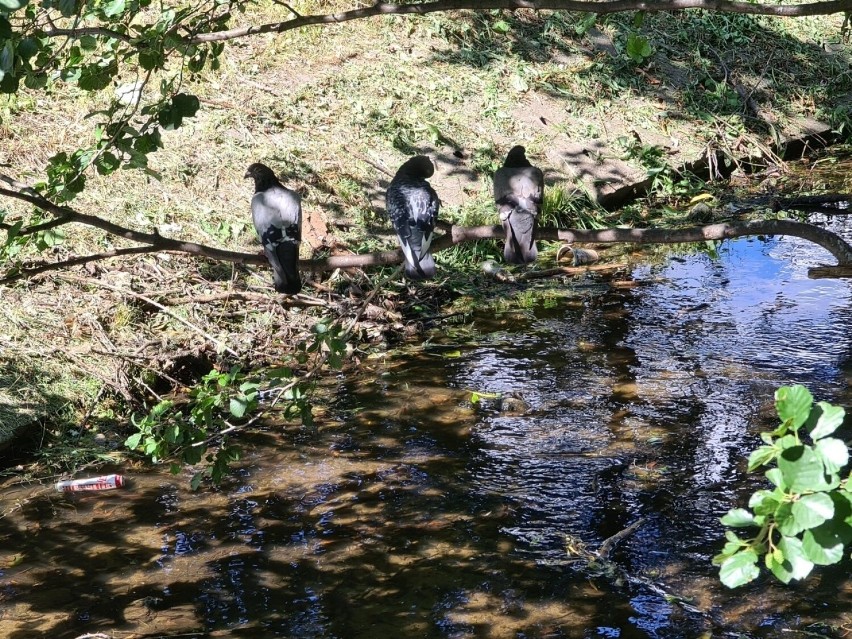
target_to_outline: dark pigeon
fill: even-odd
[[[494,196],[505,234],[504,257],[507,263],[522,264],[534,262],[537,257],[537,249],[535,243],[535,234],[537,219],[541,211],[544,185],[544,178],[541,170],[531,165],[525,155],[525,147],[516,145],[509,151],[503,166],[494,175]]]
[[[252,217],[256,231],[273,271],[273,281],[276,291],[292,295],[298,293],[302,287],[298,266],[302,219],[301,200],[297,193],[284,187],[270,168],[260,163],[254,163],[248,167],[245,178],[253,178],[255,183],[255,192],[251,202]]]
[[[408,278],[414,280],[428,279],[434,277],[436,270],[434,260],[429,250],[431,244],[440,206],[440,201],[435,191],[426,180],[434,174],[434,166],[427,156],[415,156],[406,161],[399,169],[391,182],[386,194],[386,209],[394,227],[405,258],[405,273]]]

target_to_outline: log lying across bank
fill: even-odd
[[[812,269],[809,275],[813,277],[847,277],[852,263],[852,246],[838,235],[821,227],[787,219],[736,221],[674,229],[656,228],[613,228],[601,230],[542,228],[537,231],[537,239],[577,243],[628,243],[647,244],[700,242],[758,235],[770,236],[785,235],[803,238],[825,248],[837,261],[836,265]],[[58,205],[1,174],[0,178],[14,188],[0,188],[0,195],[27,202],[52,214],[55,218],[46,223],[15,229],[18,236],[43,230],[48,223],[51,227],[74,223],[96,227],[108,234],[121,237],[138,245],[92,255],[73,257],[65,261],[33,263],[9,272],[0,280],[0,284],[30,277],[46,271],[52,271],[120,255],[163,252],[185,253],[231,263],[266,265],[268,260],[260,253],[241,253],[166,237],[156,232],[150,233],[134,230],[93,215],[81,213],[69,207]],[[368,254],[340,255],[301,261],[300,268],[317,272],[402,263],[402,253],[399,249]],[[500,225],[463,227],[452,225],[433,241],[432,248],[435,252],[469,241],[504,238],[504,231]]]

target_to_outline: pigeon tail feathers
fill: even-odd
[[[419,260],[412,260],[406,259],[404,265],[405,274],[408,279],[415,280],[431,279],[436,275],[436,266],[433,257],[430,252],[426,251],[420,255]]]
[[[302,288],[302,282],[298,271],[299,247],[296,242],[282,241],[275,246],[267,250],[267,255],[273,270],[273,280],[274,288],[280,293],[294,295],[300,292]]]
[[[436,270],[434,259],[429,250],[432,238],[432,232],[415,227],[401,230],[409,232],[407,238],[398,231],[398,237],[404,256],[405,273],[408,278],[414,280],[430,279],[435,276]]]
[[[504,249],[504,258],[506,262],[514,264],[526,264],[534,262],[537,258],[537,248],[535,242],[536,217],[528,212],[516,209],[502,222],[506,239]]]

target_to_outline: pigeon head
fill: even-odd
[[[248,168],[244,176],[246,179],[250,178],[254,179],[256,191],[262,191],[272,186],[280,184],[273,171],[267,166],[261,163],[253,163]]]
[[[413,177],[425,179],[431,177],[434,173],[434,166],[430,159],[426,156],[419,155],[411,158],[402,165],[398,170],[397,175],[407,175]]]
[[[518,145],[512,148],[507,155],[504,165],[506,167],[512,168],[527,167],[531,166],[525,155],[525,147]]]

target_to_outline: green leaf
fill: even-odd
[[[837,563],[843,558],[844,550],[844,542],[834,522],[827,522],[826,524],[805,532],[803,536],[802,547],[806,557],[816,565],[829,565]]]
[[[795,520],[798,527],[802,530],[806,530],[814,528],[820,525],[834,516],[834,505],[832,499],[826,493],[817,493],[804,496],[792,504],[792,516]]]
[[[197,97],[194,95],[183,93],[179,93],[172,97],[172,102],[176,111],[180,113],[184,117],[192,117],[196,114],[200,107],[200,103]]]
[[[196,491],[200,486],[204,476],[204,472],[197,472],[193,474],[190,483],[190,487],[192,491]]]
[[[180,127],[184,118],[194,116],[200,107],[200,102],[196,96],[183,93],[172,96],[170,103],[160,110],[158,114],[158,119],[161,126],[167,130],[173,130]]]
[[[598,16],[594,13],[585,13],[582,18],[575,23],[575,32],[581,36],[586,34],[594,25]]]
[[[25,86],[30,89],[36,90],[44,88],[47,84],[48,80],[47,74],[41,73],[30,73],[25,76],[24,81]]]
[[[28,37],[20,40],[17,47],[17,55],[23,60],[28,61],[41,50],[41,44],[39,40],[35,38]]]
[[[723,584],[731,589],[745,584],[757,578],[759,574],[759,570],[756,564],[758,559],[757,554],[751,550],[743,550],[723,561],[720,567],[720,578]]]
[[[27,5],[29,0],[0,0],[0,12],[9,13],[17,10]]]
[[[138,57],[140,66],[145,70],[155,70],[163,67],[165,63],[165,57],[163,51],[160,49],[145,49],[140,51]]]
[[[788,583],[793,579],[802,579],[810,573],[814,565],[805,555],[802,546],[802,542],[796,537],[783,536],[777,545],[778,550],[783,554],[783,560],[779,560],[772,556],[769,567],[775,576],[784,583]]]
[[[774,514],[781,504],[777,491],[760,490],[755,492],[750,499],[748,505],[753,510],[755,515],[762,516]]]
[[[765,473],[766,478],[774,485],[783,490],[787,489],[786,481],[782,472],[779,468],[772,468]]]
[[[120,167],[121,161],[113,153],[106,151],[96,158],[96,168],[98,173],[102,175],[109,175]]]
[[[758,468],[771,462],[776,456],[778,452],[774,446],[761,446],[753,451],[749,456],[748,461],[748,471],[751,472]]]
[[[626,51],[628,56],[629,57],[636,62],[641,62],[646,58],[650,57],[653,51],[647,38],[637,34],[632,34],[628,36]]]
[[[77,11],[77,0],[59,0],[58,7],[61,13],[65,17],[71,17],[75,15]]]
[[[143,154],[153,152],[162,147],[161,135],[158,129],[155,129],[147,133],[141,135],[137,137],[133,144],[133,148]]]
[[[80,76],[77,82],[79,88],[85,91],[98,91],[103,89],[110,85],[112,78],[117,72],[117,64],[111,63],[106,66],[98,64],[92,64],[83,66],[80,71]]]
[[[814,449],[817,455],[822,462],[826,473],[836,473],[846,466],[849,461],[849,451],[845,443],[841,439],[827,437],[816,442]]]
[[[125,11],[125,0],[112,0],[106,3],[103,7],[104,15],[108,17],[113,17],[122,13]]]
[[[12,38],[12,28],[11,24],[8,19],[4,16],[0,14],[0,40],[4,39],[8,39]],[[2,7],[1,3],[0,7]]]
[[[492,28],[495,32],[503,34],[507,33],[512,29],[509,23],[503,20],[499,20],[492,24]]]
[[[830,489],[831,485],[825,481],[823,465],[821,460],[810,446],[799,445],[784,450],[778,460],[778,468],[783,475],[785,484],[789,490],[794,492],[817,491],[822,491]]]
[[[722,524],[733,527],[747,527],[755,525],[754,516],[747,510],[740,508],[730,510],[730,511],[720,519]]]
[[[57,228],[48,229],[42,232],[40,239],[43,243],[45,247],[53,247],[61,244],[65,241],[66,235],[65,230],[60,227],[55,227]]]
[[[793,434],[788,434],[783,436],[776,440],[775,446],[782,451],[792,447],[800,445],[800,439]]]
[[[185,463],[192,465],[199,463],[201,461],[205,448],[201,446],[191,446],[184,450],[182,458]]]
[[[813,404],[813,396],[807,388],[801,385],[780,387],[775,393],[775,404],[776,410],[782,422],[788,423],[794,431],[807,421]]]
[[[241,418],[245,415],[249,407],[250,403],[244,396],[238,396],[230,399],[229,410],[234,417]]]
[[[841,490],[830,493],[835,506],[835,516],[832,523],[835,527],[835,531],[839,534],[845,544],[852,543],[852,494]]]
[[[79,43],[80,47],[84,50],[93,51],[97,49],[98,42],[96,37],[89,35],[84,35],[79,38]]]
[[[174,403],[172,400],[161,400],[151,411],[151,416],[158,419],[166,413],[173,407]]]
[[[816,423],[809,431],[811,436],[815,441],[831,435],[843,422],[845,414],[845,410],[841,407],[834,406],[826,402],[819,402],[812,412],[811,417],[817,416]]]
[[[140,443],[142,437],[142,433],[135,433],[127,438],[124,443],[125,447],[131,450],[136,450]]]
[[[20,84],[20,77],[0,71],[0,93],[7,94],[13,94],[17,92]]]
[[[15,49],[14,44],[11,40],[7,40],[0,51],[0,71],[7,73],[11,73],[14,69]]]
[[[6,244],[10,243],[18,234],[23,226],[23,220],[19,220],[12,225],[7,230],[7,237]]]
[[[782,502],[774,512],[774,517],[779,530],[783,535],[794,536],[802,532],[805,528],[801,527],[799,521],[792,515],[792,504],[788,502]]]

